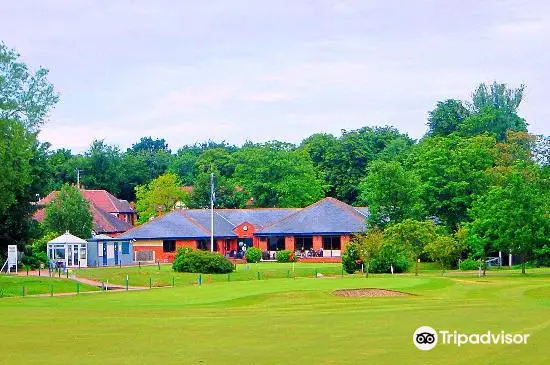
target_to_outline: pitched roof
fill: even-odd
[[[177,210],[169,213],[130,230],[118,237],[122,239],[181,239],[185,238],[198,239],[206,238],[210,237],[210,223],[206,225],[207,210],[202,211],[205,213],[195,213],[189,214],[189,212],[184,210]],[[223,222],[223,217],[215,215],[215,233],[216,237],[237,237],[231,230],[227,230]],[[223,228],[218,230],[217,226]],[[210,219],[208,215],[208,223]]]
[[[85,199],[89,202],[93,220],[93,230],[97,233],[117,233],[124,232],[132,228],[131,224],[119,218],[110,213],[135,213],[126,200],[122,200],[118,199],[111,194],[104,190],[87,190],[81,189],[80,191]],[[58,191],[53,191],[45,197],[40,200],[37,205],[43,207],[51,202],[57,197]],[[45,219],[45,208],[40,208],[33,215],[34,220],[41,222]]]
[[[106,233],[113,233],[124,232],[132,228],[131,224],[118,218],[107,212],[99,208],[93,203],[90,203],[90,209],[92,214],[93,224],[93,231],[99,234]]]
[[[110,213],[135,213],[135,211],[126,200],[118,199],[106,190],[95,190],[79,189],[84,198],[91,203],[93,203],[99,208]],[[45,197],[39,200],[38,205],[43,206],[54,200],[59,192],[57,191],[53,191]]]
[[[328,197],[300,210],[256,233],[260,235],[295,234],[320,234],[343,233],[352,233],[364,231],[366,228],[366,217],[364,211],[365,208],[361,211],[336,199]]]
[[[258,229],[260,229],[280,220],[292,214],[301,210],[300,208],[256,208],[254,209],[220,209],[216,210],[219,214],[223,216],[235,226],[236,226],[246,221],[253,225]]]
[[[62,235],[55,238],[48,242],[48,243],[55,244],[69,244],[76,243],[74,244],[88,243],[85,240],[73,235],[68,231]]]

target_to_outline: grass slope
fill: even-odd
[[[550,340],[550,282],[546,275],[531,275],[526,277],[494,276],[480,279],[473,276],[455,277],[374,276],[368,279],[355,277],[314,279],[310,278],[221,282],[200,286],[193,285],[153,290],[51,298],[8,298],[0,301],[0,332],[8,334],[2,341],[2,361],[9,363],[147,364],[349,364],[365,363],[378,364],[457,364],[468,363],[537,364],[547,361],[546,345]],[[527,345],[470,345],[462,347],[439,345],[431,351],[418,351],[412,343],[412,333],[420,325],[429,325],[437,329],[458,330],[465,333],[493,331],[524,332],[532,334]],[[407,291],[417,295],[405,297],[377,298],[342,298],[331,295],[333,289],[374,287]]]
[[[52,287],[54,293],[75,293],[77,289],[77,283],[72,280],[58,278],[25,276],[7,275],[0,275],[0,298],[16,296],[22,296],[24,290],[26,295],[47,294],[51,293]],[[79,284],[79,289],[81,292],[99,290],[98,288],[89,285]]]

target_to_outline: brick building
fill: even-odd
[[[332,258],[337,261],[353,233],[364,232],[368,209],[363,207],[353,207],[333,198],[325,198],[305,208],[221,209],[214,209],[214,250],[224,255],[241,250],[243,246],[257,247],[273,256],[276,251],[285,249],[300,252],[323,251],[323,258]],[[190,209],[188,210],[176,210],[130,230],[120,236],[120,238],[134,240],[135,261],[172,262],[177,248],[185,246],[197,249],[210,250],[211,211],[207,209]]]

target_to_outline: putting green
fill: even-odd
[[[550,281],[547,275],[515,276],[472,277],[376,276],[369,278],[302,278],[224,282],[131,292],[89,294],[69,297],[39,298],[5,298],[0,301],[0,331],[6,335],[2,341],[2,363],[145,364],[355,364],[360,363],[383,364],[447,364],[470,363],[531,364],[545,363],[548,358],[547,344],[550,340]],[[531,334],[527,345],[439,345],[430,351],[420,351],[412,343],[413,332],[423,325],[465,333],[506,332]],[[408,292],[417,295],[374,298],[340,297],[331,294],[334,290],[343,288],[383,288]]]

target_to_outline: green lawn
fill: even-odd
[[[127,276],[130,286],[143,286],[148,287],[151,279],[151,286],[171,286],[174,280],[175,286],[190,285],[198,281],[199,274],[183,273],[174,272],[171,265],[161,263],[160,268],[156,265],[150,266],[136,266],[119,268],[115,267],[109,268],[87,268],[74,271],[77,276],[98,281],[116,284],[124,284]],[[258,272],[260,280],[267,280],[277,278],[300,277],[315,277],[317,273],[333,276],[341,276],[341,264],[323,263],[298,263],[294,264],[290,263],[262,262],[263,263],[237,265],[237,270],[231,274],[201,275],[203,283],[254,280],[258,280]]]
[[[49,294],[53,291],[55,293],[75,293],[77,290],[77,283],[72,280],[59,278],[25,276],[7,275],[1,274],[0,277],[0,298],[6,297],[41,294]],[[98,288],[82,284],[78,284],[78,290],[82,292],[89,291],[99,290]]]
[[[550,341],[550,282],[547,272],[540,271],[523,277],[514,273],[478,278],[474,275],[442,277],[401,275],[392,276],[309,278],[217,282],[149,290],[48,298],[5,298],[0,301],[0,331],[6,334],[2,341],[2,363],[149,364],[462,364],[466,363],[541,364],[548,361],[547,345]],[[460,347],[440,344],[430,351],[419,351],[412,344],[413,331],[422,325],[466,333],[493,331],[531,333],[528,345],[467,345]],[[372,287],[402,290],[416,295],[404,297],[372,298],[340,298],[330,294],[334,289]]]

